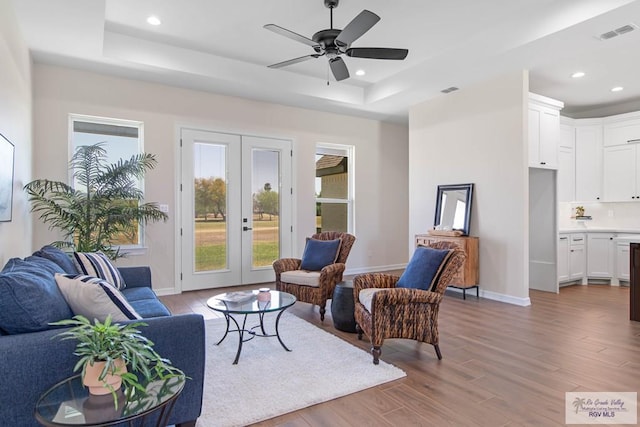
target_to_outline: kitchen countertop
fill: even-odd
[[[614,233],[619,235],[614,239],[619,240],[636,241],[640,241],[640,228],[633,228],[594,227],[583,226],[581,227],[572,227],[560,228],[559,231],[560,234],[571,233]]]

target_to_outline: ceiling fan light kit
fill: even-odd
[[[359,14],[341,30],[333,28],[333,9],[339,5],[339,0],[324,0],[324,5],[330,9],[330,28],[316,32],[310,39],[306,37],[287,29],[274,24],[266,24],[264,28],[291,39],[307,45],[313,48],[316,53],[269,65],[269,68],[280,68],[323,56],[328,58],[330,68],[336,80],[340,81],[349,78],[349,71],[341,55],[358,58],[393,60],[404,60],[408,53],[407,49],[372,47],[352,48],[351,44],[369,30],[380,20],[379,16],[365,9]]]

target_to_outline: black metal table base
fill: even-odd
[[[476,290],[476,296],[478,300],[479,298],[479,286],[477,285],[472,286],[468,287],[457,286],[453,285],[449,285],[448,287],[456,288],[457,289],[461,289],[463,293],[463,299],[466,300],[466,290],[475,288]]]
[[[249,314],[256,314],[254,313],[245,313],[241,328],[236,319],[229,313],[225,313],[226,323],[226,330],[224,336],[215,344],[218,345],[222,343],[230,332],[238,332],[239,336],[238,347],[236,355],[233,364],[237,364],[243,347],[243,343],[251,340],[256,337],[276,337],[282,346],[287,351],[291,351],[283,342],[279,334],[279,320],[285,310],[281,310],[277,315],[275,323],[275,334],[267,334],[264,327],[264,312],[258,313],[260,323],[248,329],[246,327],[247,318]],[[235,324],[236,329],[230,329],[231,321]],[[255,330],[259,328],[259,332]]]

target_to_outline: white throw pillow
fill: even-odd
[[[116,267],[103,252],[74,252],[74,259],[79,272],[85,275],[100,278],[106,281],[119,290],[123,290],[126,286],[124,280]]]
[[[113,321],[122,321],[140,319],[142,318],[115,287],[103,280],[99,278],[83,275],[67,275],[56,273],[55,280],[65,299],[75,315],[80,315],[84,316],[90,320],[95,319],[104,322],[110,313]]]

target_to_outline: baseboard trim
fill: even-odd
[[[511,304],[525,307],[531,305],[531,301],[529,297],[522,298],[484,290],[480,289],[480,296],[484,298],[497,301]]]
[[[164,288],[162,289],[153,289],[157,296],[162,296],[173,295],[182,294],[174,288]]]

